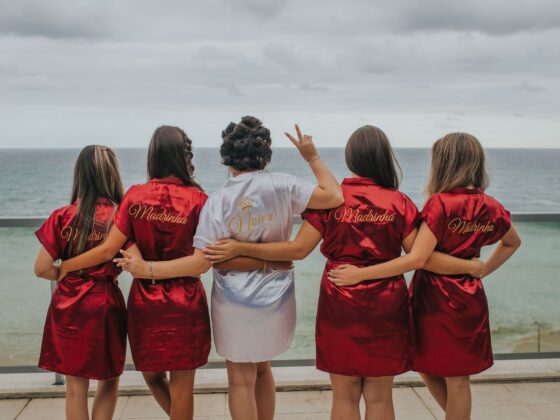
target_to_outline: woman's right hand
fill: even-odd
[[[469,274],[471,277],[476,278],[483,278],[485,275],[484,271],[485,269],[485,262],[477,258],[473,258],[471,259],[472,263],[472,268]]]
[[[202,251],[204,254],[205,258],[214,264],[229,260],[230,260],[241,255],[241,243],[234,239],[228,238],[230,239],[222,239],[214,244],[206,246]]]
[[[303,135],[298,125],[295,123],[295,128],[297,135],[297,139],[290,134],[286,132],[284,133],[288,138],[296,147],[303,158],[308,162],[316,160],[319,156],[315,146],[312,139],[312,135]]]
[[[141,256],[134,254],[125,250],[120,250],[120,252],[123,256],[123,258],[116,258],[113,260],[117,265],[117,266],[130,273],[134,278],[141,279],[147,279],[151,278],[149,267],[149,263],[144,260]]]

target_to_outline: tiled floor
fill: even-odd
[[[560,382],[526,383],[506,384],[473,384],[473,420],[560,420]],[[279,392],[277,398],[276,420],[317,420],[328,419],[331,400],[331,391],[300,391],[298,392]],[[0,400],[0,420],[51,420],[64,419],[64,398],[51,398],[49,399],[32,399]],[[443,413],[436,405],[425,388],[421,387],[409,388],[394,388],[394,395],[397,418],[406,420],[443,419]],[[149,420],[166,418],[151,396],[120,397],[114,419],[138,419]],[[229,419],[226,394],[196,394],[195,399],[196,420],[224,420]]]

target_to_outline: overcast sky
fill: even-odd
[[[145,147],[156,126],[169,123],[186,129],[198,147],[219,145],[221,129],[244,114],[254,114],[272,129],[274,146],[289,145],[281,134],[296,121],[314,137],[318,146],[342,146],[354,128],[371,123],[384,129],[396,147],[425,147],[447,132],[460,130],[474,133],[486,147],[560,147],[560,3],[556,0],[346,0],[156,0],[0,0],[0,147],[80,147],[94,142],[114,146]]]

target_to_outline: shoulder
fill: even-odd
[[[65,206],[64,206],[57,209],[52,212],[50,217],[67,218],[69,218],[74,217],[77,212],[77,206],[74,204],[70,204]]]
[[[502,203],[492,196],[485,193],[483,193],[484,198],[487,206],[489,208],[495,209],[496,211],[500,212],[504,211],[509,213],[506,208],[502,205]]]
[[[183,185],[179,185],[178,187],[182,189],[185,193],[190,195],[195,201],[199,201],[204,202],[207,200],[208,196],[205,192],[196,187]]]
[[[426,201],[423,206],[423,213],[431,210],[437,210],[442,211],[445,207],[445,203],[449,198],[446,193],[437,193],[430,196]]]
[[[129,187],[124,196],[124,198],[129,198],[136,195],[136,194],[141,193],[147,189],[148,185],[149,184],[143,183],[145,184],[136,184]]]
[[[270,172],[272,173],[265,172],[260,173],[269,177],[274,181],[284,182],[288,183],[292,183],[300,180],[301,179],[296,176],[291,174],[279,172]]]
[[[417,207],[415,203],[409,196],[402,192],[398,190],[393,190],[395,194],[395,196],[405,207],[406,208],[412,208],[417,209]]]
[[[53,226],[57,225],[62,227],[70,223],[74,218],[77,212],[77,206],[73,204],[70,204],[59,208],[53,211],[45,221],[42,226],[48,225]]]
[[[216,191],[211,193],[208,195],[204,194],[205,198],[205,201],[204,208],[209,208],[217,206],[222,202],[223,192],[223,188],[220,188],[220,189]]]

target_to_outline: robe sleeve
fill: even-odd
[[[133,233],[131,218],[129,213],[130,199],[130,189],[124,196],[122,201],[119,205],[117,210],[113,218],[114,225],[131,241],[134,241],[134,231]]]
[[[219,197],[212,195],[206,202],[202,208],[198,220],[198,224],[194,238],[193,243],[194,248],[202,249],[209,245],[214,243],[221,239],[229,237],[229,234],[223,230],[222,213],[219,205]]]
[[[326,224],[325,221],[325,210],[320,210],[306,209],[301,215],[302,219],[306,221],[312,225],[316,229],[320,232],[322,236],[324,236]]]
[[[41,244],[55,261],[62,257],[62,240],[61,236],[60,213],[59,211],[54,211],[49,217],[35,233]]]
[[[405,205],[403,217],[403,222],[404,222],[402,238],[406,238],[412,231],[418,227],[420,219],[420,213],[418,209],[414,203],[409,197],[405,195]]]
[[[443,204],[439,195],[435,194],[427,200],[422,211],[420,215],[420,220],[425,221],[428,227],[432,232],[438,241],[441,240],[445,226],[446,215],[443,206]]]
[[[275,188],[282,196],[286,197],[291,206],[292,215],[300,215],[308,206],[311,197],[317,185],[302,180],[294,175],[281,173],[271,174],[273,183]]]
[[[497,206],[495,220],[495,227],[494,236],[492,239],[492,243],[499,241],[510,229],[512,224],[510,212],[506,209],[498,202],[496,202]]]

